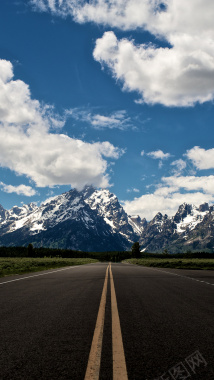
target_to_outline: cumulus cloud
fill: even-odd
[[[101,39],[97,40],[94,52],[94,58],[109,68],[115,78],[123,83],[124,90],[139,92],[142,101],[151,104],[159,103],[168,106],[192,106],[197,102],[201,103],[212,100],[214,96],[214,26],[213,22],[214,12],[214,4],[212,0],[163,0],[93,0],[89,1],[67,0],[30,0],[34,8],[43,11],[48,11],[55,15],[59,15],[65,17],[69,15],[78,23],[91,22],[125,30],[133,30],[137,29],[146,30],[159,39],[164,38],[170,46],[164,48],[147,44],[138,45],[134,42],[126,39],[118,40],[114,32],[106,32]]]
[[[47,106],[43,106],[36,100],[32,99],[29,87],[22,81],[18,80],[13,80],[13,68],[11,63],[0,59],[0,166],[9,168],[18,174],[25,175],[35,182],[36,186],[40,187],[69,184],[73,187],[80,188],[87,184],[105,187],[109,185],[109,178],[106,173],[108,164],[104,157],[117,159],[123,152],[108,142],[89,143],[69,137],[63,134],[53,133],[50,132],[51,128],[62,127],[63,121],[55,117],[52,107]]]
[[[162,160],[167,159],[172,156],[168,153],[165,153],[161,150],[156,150],[158,151],[154,151],[147,153],[147,157],[148,156],[154,159],[158,159]]]
[[[171,154],[169,153],[165,153],[161,150],[156,150],[158,151],[154,151],[147,153],[147,156],[151,157],[153,159],[159,159],[159,168],[162,168],[163,164],[163,160],[165,160],[171,157]],[[144,155],[144,151],[142,151],[141,154],[141,156]]]
[[[14,81],[13,78],[13,68],[12,64],[8,61],[4,60],[0,60],[0,121],[3,123],[13,123],[24,124],[31,123],[35,122],[40,123],[44,126],[42,115],[42,110],[38,101],[31,99],[29,87],[22,81],[18,80]]]
[[[171,48],[160,48],[150,45],[135,45],[134,41],[126,39],[118,40],[114,32],[105,32],[102,38],[97,40],[93,55],[96,60],[110,69],[114,78],[123,84],[123,90],[128,91],[137,91],[141,96],[143,102],[150,104],[160,103],[166,106],[192,106],[197,102],[202,103],[213,99],[214,93],[214,44],[212,40],[207,41],[206,46],[203,40],[201,41],[199,37],[180,36],[179,40],[175,46]]]
[[[61,117],[54,112],[54,107],[49,105],[41,105],[39,101],[32,99],[29,87],[27,84],[20,80],[13,80],[14,75],[12,63],[8,61],[0,59],[0,122],[4,124],[11,124],[23,126],[31,125],[31,127],[35,126],[43,130],[51,128],[54,129],[63,127],[66,121],[66,116]]]
[[[24,195],[29,197],[37,194],[37,192],[31,186],[27,186],[23,184],[17,186],[9,185],[6,184],[2,182],[0,182],[0,187],[4,192],[9,193],[15,193],[18,195]]]
[[[135,197],[133,201],[124,201],[124,207],[127,213],[131,215],[139,214],[141,217],[145,217],[150,220],[159,212],[170,216],[174,215],[180,205],[185,202],[186,203],[194,204],[197,206],[205,202],[212,203],[214,202],[214,176],[204,176],[200,177],[194,176],[179,176],[163,177],[161,183],[156,188],[154,192],[149,194],[145,194],[140,197]]]
[[[186,152],[186,157],[191,160],[195,167],[200,170],[207,169],[213,169],[214,167],[214,148],[213,148],[206,150],[197,146],[196,146]]]
[[[214,194],[214,175],[209,175],[211,176],[203,176],[199,177],[195,176],[183,176],[177,177],[173,176],[169,177],[164,177],[163,176],[162,181],[170,187],[175,187],[178,189],[182,188],[188,191],[194,191],[201,190],[206,193]]]
[[[105,129],[107,128],[112,129],[116,128],[122,130],[124,130],[130,127],[134,128],[132,124],[131,119],[127,114],[126,110],[121,110],[111,113],[108,115],[96,114],[84,109],[70,109],[72,110],[67,110],[66,113],[67,114],[77,120],[80,120],[86,122],[96,129]]]

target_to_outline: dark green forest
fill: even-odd
[[[117,251],[95,252],[88,252],[72,250],[60,249],[54,249],[42,247],[40,248],[34,248],[30,243],[28,247],[0,247],[0,257],[23,257],[42,258],[46,257],[73,258],[89,258],[96,259],[100,261],[107,261],[120,262],[120,261],[132,258],[196,258],[213,258],[214,254],[205,252],[189,252],[178,254],[169,254],[166,250],[162,253],[151,253],[135,251],[136,250],[128,251]]]

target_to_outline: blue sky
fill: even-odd
[[[213,24],[214,6],[211,0],[189,0],[187,9],[185,0],[149,2],[145,0],[114,0],[110,6],[107,0],[91,1],[51,0],[13,1],[1,0],[0,5],[0,169],[1,204],[6,208],[32,202],[42,202],[48,197],[67,191],[72,187],[80,189],[88,183],[98,187],[107,187],[116,194],[129,214],[138,214],[149,219],[159,211],[172,215],[182,202],[198,204],[205,202],[214,203],[214,144],[213,140],[214,96],[214,29]]]

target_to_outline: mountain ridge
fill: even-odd
[[[135,240],[140,242],[142,251],[155,252],[161,252],[166,248],[172,253],[183,252],[189,250],[201,250],[214,251],[214,208],[205,203],[197,207],[193,205],[185,203],[179,206],[178,211],[171,217],[157,213],[151,221],[147,222],[145,218],[128,215],[115,195],[106,189],[96,189],[91,186],[87,186],[81,191],[74,189],[57,196],[48,199],[39,206],[33,203],[19,207],[15,206],[6,211],[0,204],[0,245],[11,246],[32,244],[38,247],[43,246],[53,248],[61,248],[88,251],[129,250]]]

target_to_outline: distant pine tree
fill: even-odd
[[[136,242],[132,245],[131,252],[132,257],[136,258],[140,258],[141,257],[140,246],[139,242]]]
[[[169,253],[167,249],[164,249],[162,253],[164,255],[169,255]]]
[[[28,252],[28,257],[33,257],[33,245],[30,243],[27,248]]]

